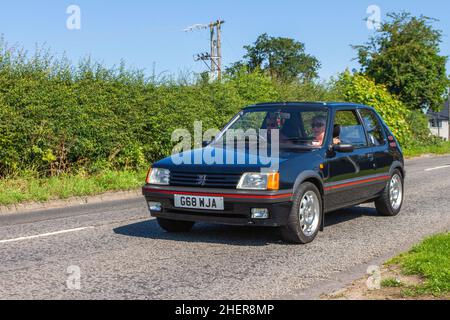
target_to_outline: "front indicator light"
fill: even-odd
[[[150,167],[147,173],[146,178],[145,180],[146,184],[150,184],[150,176],[152,169],[151,167]]]
[[[267,188],[267,190],[279,190],[279,174],[278,172],[276,173],[269,174]]]

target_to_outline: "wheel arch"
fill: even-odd
[[[391,177],[395,169],[399,170],[402,175],[402,178],[405,179],[406,173],[405,168],[404,170],[404,165],[399,161],[394,161],[391,166],[390,169],[389,174]]]
[[[320,175],[316,172],[312,171],[303,171],[296,179],[294,185],[293,191],[295,192],[300,185],[305,182],[309,182],[314,184],[318,189],[320,193],[322,198],[323,198],[324,194],[324,189],[322,179]]]
[[[325,209],[324,188],[322,178],[317,172],[311,171],[307,170],[309,171],[303,171],[296,179],[293,190],[294,194],[299,186],[303,183],[305,182],[309,182],[315,185],[319,191],[320,192],[322,207],[322,213],[320,231],[324,231],[325,225]]]

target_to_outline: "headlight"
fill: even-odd
[[[146,182],[147,184],[162,185],[169,185],[170,175],[170,171],[166,169],[154,168],[150,168],[150,169],[147,175]]]
[[[241,178],[239,183],[236,189],[259,190],[279,190],[279,173],[244,173]]]

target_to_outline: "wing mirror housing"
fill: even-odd
[[[349,144],[336,144],[338,145],[333,145],[332,149],[334,150],[332,151],[343,153],[350,153],[354,151],[355,149],[355,147],[353,145]]]

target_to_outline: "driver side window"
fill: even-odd
[[[337,137],[333,137],[339,139],[341,144],[348,144],[352,145],[357,148],[363,147],[367,147],[367,142],[363,125],[361,123],[355,111],[353,110],[342,110],[336,112],[334,126]]]

